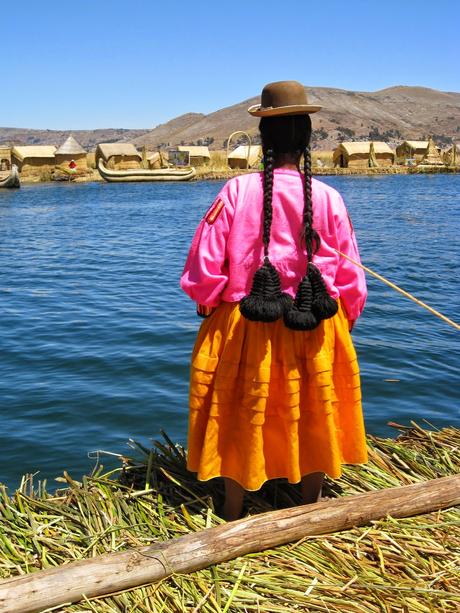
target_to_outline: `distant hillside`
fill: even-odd
[[[423,139],[431,134],[441,146],[460,139],[460,93],[439,91],[422,87],[397,86],[374,92],[358,92],[329,88],[307,88],[309,100],[313,103],[322,105],[324,110],[312,116],[314,133],[313,140],[315,149],[333,149],[339,141],[367,139],[383,140],[393,145],[404,139]],[[91,149],[99,142],[132,142],[139,147],[146,145],[151,149],[182,144],[208,144],[213,149],[221,149],[232,131],[245,130],[255,137],[257,133],[258,120],[247,113],[247,107],[259,101],[258,96],[209,114],[187,113],[153,129],[137,130],[112,129],[89,131],[71,131],[84,147]],[[0,143],[29,144],[61,144],[69,132],[26,130],[10,128],[0,128]]]
[[[103,142],[107,143],[118,142],[131,142],[150,130],[107,129],[87,130],[66,130],[62,131],[52,130],[37,130],[17,128],[8,128],[0,127],[0,145],[61,145],[71,133],[83,147],[89,150],[95,149],[96,145]]]
[[[403,139],[420,139],[432,134],[441,144],[460,139],[460,94],[442,92],[426,88],[397,86],[371,93],[350,91],[328,88],[307,88],[309,101],[322,105],[324,110],[312,116],[315,148],[332,149],[339,141],[368,138],[395,143]],[[167,142],[171,145],[210,142],[210,148],[222,148],[224,141],[232,131],[243,130],[253,135],[257,134],[258,119],[250,116],[246,109],[260,100],[256,97],[201,117],[186,126],[182,125],[179,118],[157,127],[135,139],[135,144],[156,147]]]

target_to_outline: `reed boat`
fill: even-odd
[[[187,181],[195,177],[197,171],[193,167],[182,169],[172,168],[150,169],[136,169],[118,170],[110,169],[105,166],[103,160],[99,159],[97,168],[102,178],[109,182],[137,182],[141,181],[145,182],[154,181]]]
[[[20,188],[20,180],[19,176],[18,167],[13,163],[10,174],[5,178],[0,180],[0,188]]]

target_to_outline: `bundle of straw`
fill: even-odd
[[[447,612],[460,610],[460,509],[451,510],[405,519],[387,519],[327,537],[308,537],[299,542],[256,554],[252,554],[187,575],[175,575],[159,583],[59,608],[61,612],[94,611],[99,613],[130,612],[212,612],[216,613],[261,611],[388,612]],[[185,452],[165,436],[164,441],[155,443],[151,450],[131,441],[134,455],[122,458],[122,467],[106,472],[100,467],[95,474],[78,482],[66,474],[61,479],[67,487],[50,494],[43,483],[34,484],[32,477],[25,477],[18,491],[11,498],[4,487],[0,487],[0,577],[5,578],[105,553],[165,540],[216,525],[222,521],[214,514],[214,505],[219,504],[222,495],[221,482],[198,483],[185,467]],[[370,464],[359,467],[348,467],[340,481],[328,483],[328,495],[345,496],[460,473],[460,430],[452,428],[435,431],[422,428],[414,424],[395,440],[369,437]],[[296,504],[301,498],[295,487],[280,481],[267,484],[261,492],[248,497],[248,512],[254,513]]]

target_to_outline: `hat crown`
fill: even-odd
[[[314,113],[321,110],[322,106],[316,105],[308,104],[307,95],[304,86],[297,81],[280,81],[267,84],[262,91],[260,104],[253,105],[247,110],[251,115],[261,117],[271,117],[287,115],[307,114]]]
[[[296,81],[280,81],[276,82],[270,83],[263,88],[261,96],[261,108],[275,108],[291,106],[308,105],[307,97],[304,86],[300,83]]]

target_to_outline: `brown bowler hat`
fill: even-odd
[[[323,107],[316,105],[309,105],[307,99],[304,86],[300,83],[296,81],[280,81],[266,84],[262,91],[261,100],[261,104],[251,106],[248,111],[251,115],[261,117],[289,115],[308,114],[318,112]]]

